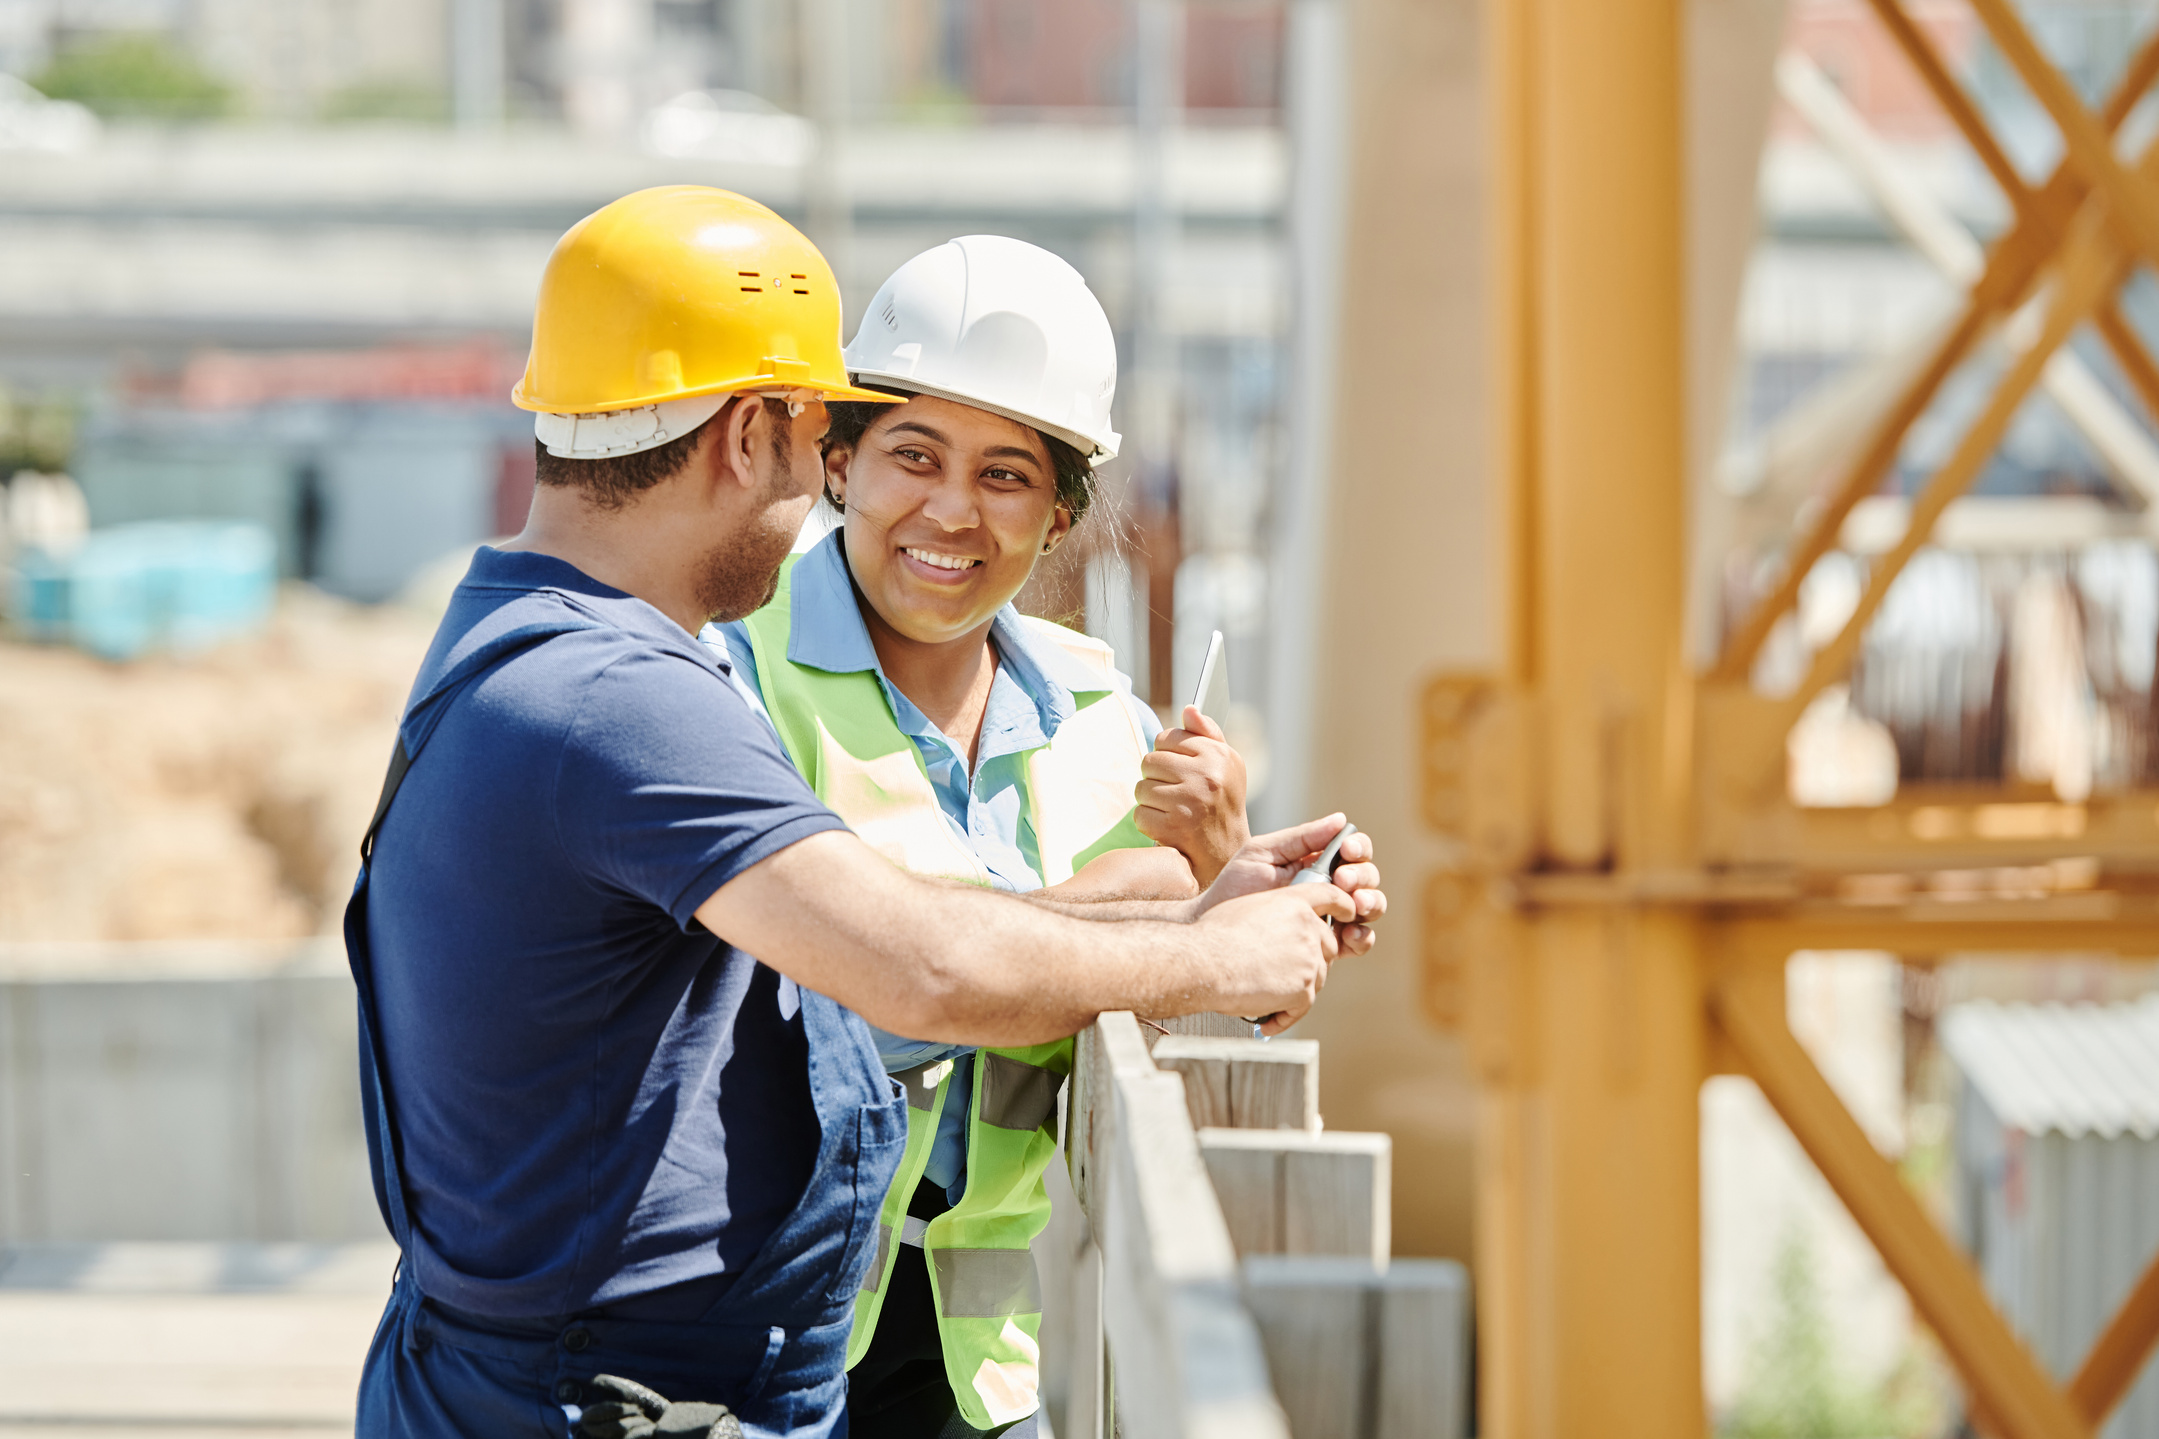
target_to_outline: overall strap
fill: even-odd
[[[378,800],[369,825],[361,841],[360,850],[363,866],[370,862],[374,842],[390,807],[412,763],[412,759],[401,732],[397,739]]]
[[[410,1253],[411,1233],[394,1126],[383,1083],[384,1058],[378,1033],[377,1009],[372,978],[372,956],[368,941],[366,908],[369,885],[369,868],[376,837],[414,759],[401,732],[393,751],[377,806],[360,845],[361,871],[345,917],[348,960],[356,988],[363,1088],[362,1101],[375,1161],[373,1178],[382,1215],[401,1251]]]
[[[413,1238],[400,1164],[395,1121],[387,1095],[379,1009],[373,979],[367,910],[372,854],[378,834],[407,774],[455,698],[482,676],[512,656],[564,633],[603,627],[599,618],[574,611],[507,626],[468,654],[453,661],[425,687],[416,687],[416,695],[403,716],[378,802],[360,845],[361,869],[346,909],[344,927],[348,960],[357,991],[363,1119],[370,1148],[371,1173],[380,1212],[402,1251],[410,1256]]]

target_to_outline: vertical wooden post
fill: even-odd
[[[1246,1260],[1244,1274],[1246,1299],[1258,1321],[1270,1366],[1296,1439],[1458,1439],[1468,1431],[1468,1303],[1466,1273],[1453,1261],[1399,1261],[1383,1269],[1349,1258],[1263,1257]]]
[[[1199,1131],[1199,1146],[1238,1254],[1303,1254],[1352,1256],[1384,1268],[1391,1254],[1391,1140],[1386,1134],[1212,1128]]]

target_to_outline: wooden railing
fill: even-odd
[[[1298,1040],[1254,1041],[1242,1025],[1209,1016],[1155,1027],[1116,1012],[1083,1033],[1066,1111],[1069,1171],[1083,1226],[1064,1216],[1068,1241],[1046,1245],[1050,1264],[1070,1257],[1068,1273],[1045,1276],[1051,1304],[1064,1314],[1044,1330],[1052,1369],[1069,1353],[1069,1370],[1053,1388],[1063,1399],[1059,1439],[1454,1439],[1466,1432],[1469,1382],[1467,1278],[1452,1261],[1389,1260],[1391,1142],[1386,1135],[1326,1132],[1319,1121],[1317,1043]]]

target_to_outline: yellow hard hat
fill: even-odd
[[[795,228],[762,204],[716,188],[682,185],[643,189],[607,205],[573,226],[554,247],[541,283],[527,368],[511,396],[517,406],[546,415],[581,416],[665,406],[679,419],[686,408],[677,402],[741,391],[814,392],[825,398],[888,402],[902,398],[850,385],[841,354],[841,300],[832,270],[817,249]],[[651,432],[594,448],[572,442],[558,454],[619,453],[649,447]]]

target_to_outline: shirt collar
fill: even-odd
[[[604,620],[611,626],[680,648],[686,632],[647,601],[595,579],[567,561],[537,551],[506,551],[484,544],[477,547],[467,571],[452,596],[451,609],[463,615],[502,605],[506,594],[551,593],[575,607]],[[731,670],[731,660],[726,654],[712,654],[693,637],[684,652],[708,657],[718,669]]]
[[[788,657],[793,662],[832,673],[883,672],[861,613],[843,551],[844,530],[836,529],[797,560],[790,583],[791,611]],[[1015,607],[1007,603],[994,617],[991,630],[1005,668],[1020,688],[1044,710],[1045,726],[1050,732],[1077,711],[1074,695],[1108,692],[1114,683],[1024,623]]]

